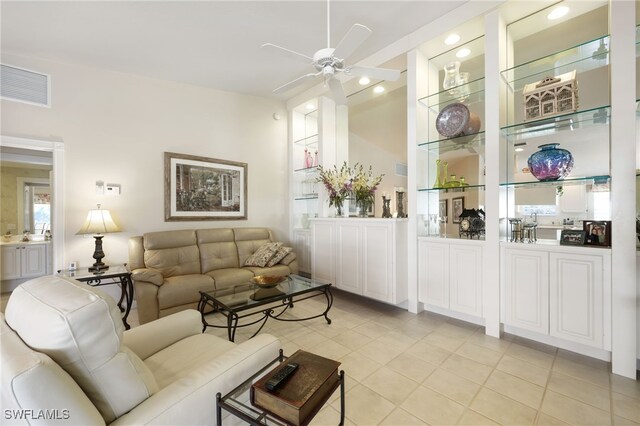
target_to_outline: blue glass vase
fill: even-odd
[[[552,181],[561,179],[570,174],[574,164],[574,160],[572,155],[567,149],[558,148],[559,143],[544,144],[539,146],[540,150],[532,154],[528,159],[528,166],[533,176],[541,181]]]

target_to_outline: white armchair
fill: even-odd
[[[212,424],[215,418],[215,393],[227,392],[277,356],[281,345],[275,337],[264,333],[239,345],[208,334],[203,334],[200,313],[190,309],[125,331],[114,300],[98,290],[77,281],[49,275],[24,283],[14,291],[9,300],[1,326],[2,398],[3,424],[115,424],[149,424],[184,425]]]

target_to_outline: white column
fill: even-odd
[[[610,22],[611,42],[610,54],[611,104],[612,116],[610,128],[611,136],[611,193],[612,227],[612,373],[636,379],[636,345],[637,309],[636,272],[635,221],[635,200],[636,186],[635,182],[636,136],[636,98],[635,17],[635,2],[622,0],[611,0]]]

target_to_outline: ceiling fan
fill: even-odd
[[[334,101],[339,105],[345,105],[347,101],[341,82],[336,75],[341,72],[351,76],[364,76],[374,79],[396,81],[400,76],[400,72],[396,70],[380,68],[357,66],[345,66],[345,61],[369,36],[372,32],[368,27],[355,23],[335,48],[331,48],[330,33],[330,11],[329,0],[327,0],[327,47],[319,50],[312,57],[271,43],[262,44],[262,48],[277,51],[299,60],[303,60],[315,68],[315,72],[308,73],[285,84],[272,91],[276,93],[283,93],[297,86],[310,79],[322,75],[324,79],[324,84],[330,88]]]

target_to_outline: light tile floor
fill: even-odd
[[[340,361],[346,375],[346,425],[585,425],[640,425],[640,380],[635,381],[611,374],[608,363],[509,335],[500,340],[486,336],[482,327],[424,312],[416,316],[404,310],[334,290],[334,304],[329,314],[333,324],[327,325],[323,318],[300,322],[280,322],[269,320],[263,331],[279,337],[286,355],[302,349]],[[340,405],[337,392],[314,419],[312,425],[334,425],[338,423]],[[321,312],[324,308],[323,299],[315,298],[299,302],[284,315],[289,318],[300,318]],[[244,341],[255,331],[255,327],[238,330],[236,342]],[[132,326],[138,325],[137,314],[134,309],[128,319]],[[226,330],[209,328],[207,332],[226,337]],[[208,321],[220,321],[217,315]]]

